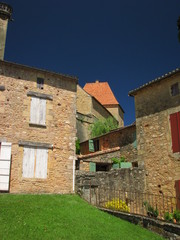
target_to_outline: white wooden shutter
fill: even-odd
[[[35,98],[37,97],[32,97],[31,102],[31,109],[30,118],[30,122],[36,124],[40,124],[45,125],[46,121],[46,101],[45,99]]]
[[[39,116],[39,108],[38,110],[39,102],[39,98],[32,97],[31,99],[31,103],[30,118],[30,123],[38,124]]]
[[[36,156],[36,164],[35,177],[38,178],[45,178],[43,179],[47,178],[47,166],[48,154],[48,150],[46,149],[37,149]]]
[[[39,124],[45,125],[46,123],[46,100],[44,99],[38,99],[40,100],[39,105]]]
[[[35,150],[34,148],[24,147],[23,165],[23,177],[28,178],[33,178],[34,176],[34,171],[35,155]]]
[[[2,142],[1,144],[0,155],[0,190],[3,191],[7,191],[9,190],[9,186],[10,170],[11,154],[11,143]]]

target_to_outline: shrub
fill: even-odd
[[[168,221],[173,222],[173,213],[165,212],[164,217],[165,220]]]
[[[180,211],[178,210],[174,210],[173,217],[179,224],[180,221]]]
[[[114,129],[118,128],[118,122],[112,117],[110,117],[104,120],[100,119],[101,120],[98,120],[90,126],[91,138],[96,137],[109,132]]]
[[[105,208],[113,209],[118,211],[129,212],[130,212],[130,209],[125,202],[126,201],[123,201],[119,199],[112,199],[112,200],[107,202],[106,204],[105,202]]]
[[[144,205],[146,209],[147,213],[148,216],[157,218],[159,214],[157,207],[154,209],[154,207],[153,207],[146,201],[145,200]]]
[[[76,154],[80,154],[80,140],[78,138],[76,141]]]

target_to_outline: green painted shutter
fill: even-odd
[[[94,144],[93,140],[89,140],[89,152],[94,152]]]
[[[96,163],[92,162],[90,162],[90,172],[96,172]]]

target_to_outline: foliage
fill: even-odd
[[[153,207],[146,201],[145,200],[144,205],[146,209],[147,213],[148,216],[157,218],[159,214],[157,207],[154,209],[154,207]]]
[[[124,156],[122,156],[119,158],[114,157],[111,159],[114,164],[120,164],[121,162],[125,162],[126,161]]]
[[[164,217],[165,220],[168,221],[173,222],[173,213],[165,212]]]
[[[94,137],[96,137],[102,135],[106,133],[110,132],[110,131],[115,129],[118,128],[118,122],[112,117],[110,117],[104,120],[100,120],[102,119],[95,121],[90,127],[90,131],[92,139]]]
[[[174,210],[174,212],[173,213],[165,212],[164,217],[165,220],[168,221],[173,222],[174,219],[177,220],[175,221],[179,223],[180,221],[180,211],[178,210]]]
[[[76,154],[80,154],[80,140],[78,138],[76,141]]]
[[[106,204],[105,202],[105,208],[113,209],[118,211],[129,212],[130,212],[130,210],[126,203],[123,201],[119,199],[112,199],[112,200],[107,202]]]
[[[173,217],[179,224],[180,220],[180,211],[179,210],[175,210],[173,214]]]
[[[23,194],[19,195],[13,194],[1,194],[0,201],[0,240],[22,240],[26,239],[31,240],[38,240],[40,239],[47,240],[51,239],[56,240],[89,240],[96,239],[101,240],[105,239],[112,240],[118,239],[135,240],[162,240],[163,238],[145,229],[109,215],[99,210],[85,202],[78,195],[61,195],[49,194],[27,195]]]

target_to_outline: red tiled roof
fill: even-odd
[[[94,97],[103,105],[115,105],[119,104],[114,95],[108,83],[109,82],[100,82],[96,81],[95,83],[86,83],[86,84],[83,89],[89,94]]]

